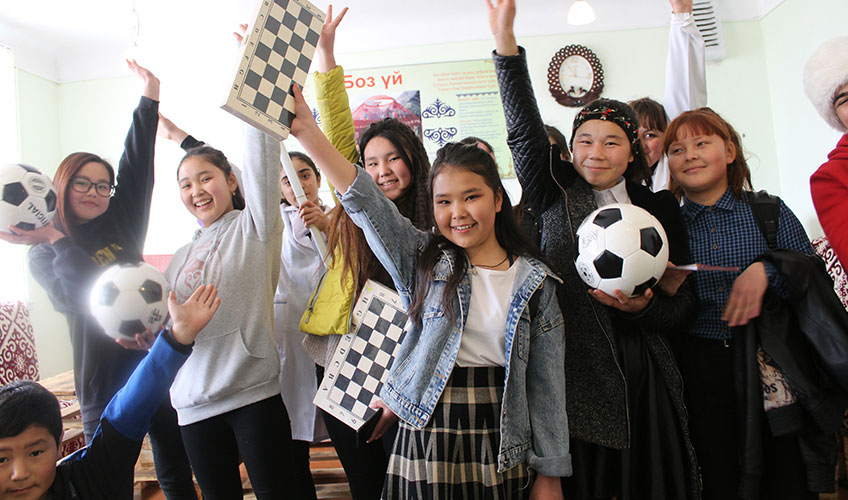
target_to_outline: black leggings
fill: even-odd
[[[243,459],[256,499],[293,499],[308,498],[310,493],[297,491],[294,467],[290,422],[280,394],[205,420],[180,427],[189,458],[205,500],[227,500],[243,498],[242,486],[239,474],[239,455]]]
[[[177,421],[177,415],[168,398],[157,410],[151,419],[149,434],[153,453],[156,475],[161,489],[168,500],[197,500],[191,469]],[[99,424],[98,420],[84,423],[84,432],[88,442]]]

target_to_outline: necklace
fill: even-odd
[[[509,259],[509,253],[507,253],[505,257],[499,262],[496,264],[492,265],[474,264],[472,262],[472,267],[479,267],[488,269],[492,269],[496,268],[500,266]]]

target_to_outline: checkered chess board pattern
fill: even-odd
[[[398,295],[392,290],[369,281],[362,294],[353,313],[355,328],[353,332],[344,336],[326,371],[314,401],[317,405],[357,430],[376,413],[369,406],[378,396],[392,363],[397,348],[402,341],[406,330],[407,316],[402,309]]]
[[[294,111],[294,100],[290,93],[292,82],[304,86],[326,15],[306,0],[261,0],[253,27],[244,45],[244,53],[240,61],[227,101],[222,108],[248,122],[280,140],[284,140],[288,135]]]

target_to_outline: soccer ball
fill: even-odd
[[[33,167],[20,164],[9,164],[0,168],[0,217],[0,231],[10,233],[9,225],[25,230],[31,230],[47,225],[54,216],[57,206],[57,196],[53,185],[49,178]]]
[[[153,266],[146,263],[137,264],[118,264],[111,266],[104,271],[94,284],[90,296],[91,313],[109,337],[117,338],[134,338],[136,333],[142,333],[148,328],[155,333],[164,324],[168,316],[167,299],[170,288],[162,273]]]
[[[586,284],[613,296],[616,289],[629,296],[640,295],[658,282],[666,268],[668,261],[668,241],[664,229],[657,219],[642,208],[629,204],[610,204],[596,210],[586,217],[577,230],[578,240],[578,255],[575,264],[579,274]]]

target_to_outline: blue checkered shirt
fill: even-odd
[[[749,204],[739,199],[729,190],[712,206],[704,206],[685,199],[681,210],[689,236],[692,261],[705,264],[740,268],[740,272],[702,271],[693,273],[699,300],[699,311],[690,332],[698,337],[712,339],[728,339],[732,337],[731,329],[721,318],[724,307],[728,299],[735,279],[761,254],[769,250],[767,242],[758,227]],[[814,252],[804,229],[794,214],[781,200],[778,224],[777,247],[795,250],[809,254]],[[782,297],[788,297],[784,276],[777,272],[772,263],[764,262],[770,289]]]

